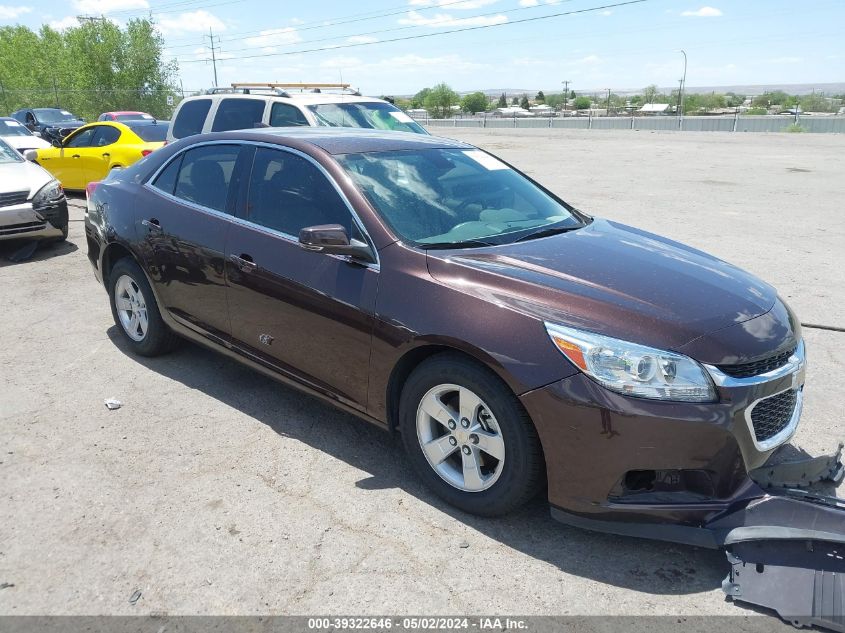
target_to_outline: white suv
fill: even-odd
[[[264,127],[316,126],[351,127],[401,131],[428,134],[425,129],[400,109],[383,100],[348,92],[346,84],[232,84],[232,90],[185,98],[176,108],[167,135],[168,142],[199,133],[216,132]],[[341,88],[341,92],[320,92],[324,87]],[[292,87],[298,87],[302,92],[287,92]]]

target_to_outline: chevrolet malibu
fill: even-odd
[[[697,526],[749,495],[749,475],[794,433],[801,413],[805,362],[799,321],[771,286],[726,262],[660,236],[583,213],[496,156],[458,141],[406,133],[302,128],[253,130],[193,136],[171,144],[90,189],[86,227],[89,259],[107,291],[114,319],[128,347],[143,356],[163,354],[181,337],[198,342],[388,430],[399,431],[413,468],[440,498],[468,512],[490,516],[511,512],[544,488],[557,519],[592,528],[662,537],[661,525]]]

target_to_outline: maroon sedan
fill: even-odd
[[[696,528],[762,492],[747,476],[793,435],[801,413],[805,365],[799,321],[771,286],[727,263],[674,241],[579,211],[508,164],[472,146],[447,139],[401,133],[303,128],[197,135],[171,144],[91,189],[86,227],[91,264],[108,291],[115,321],[129,346],[142,355],[163,354],[184,336],[385,428],[399,431],[415,470],[441,498],[468,512],[493,516],[516,509],[546,485],[556,518],[586,527],[699,543]]]

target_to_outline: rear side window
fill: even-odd
[[[297,107],[283,103],[274,103],[272,106],[269,125],[273,127],[302,126],[308,126],[309,124],[303,113]]]
[[[191,101],[186,101],[180,109],[173,123],[173,137],[180,138],[201,133],[205,120],[210,109],[211,103],[211,99],[198,99]]]
[[[97,147],[101,147],[113,144],[119,139],[121,132],[116,128],[109,126],[99,126],[96,130],[92,143],[93,146]]]
[[[184,154],[175,187],[174,196],[222,212],[229,212],[229,186],[235,170],[235,166],[240,150],[239,145],[208,145],[189,150]]]
[[[215,115],[211,132],[248,129],[254,128],[256,123],[261,123],[265,106],[265,102],[261,100],[249,99],[230,99],[221,100]]]

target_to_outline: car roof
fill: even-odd
[[[364,102],[387,103],[387,101],[374,97],[332,93],[289,93],[287,96],[257,92],[247,94],[241,93],[222,93],[198,95],[188,97],[180,102],[183,103],[191,100],[204,99],[254,99],[284,102],[289,103],[300,103],[310,105],[344,103],[360,103]]]
[[[121,115],[147,114],[146,112],[138,111],[108,111],[110,112],[105,112],[102,114]]]
[[[207,134],[189,137],[198,141],[233,139],[265,142],[296,146],[306,144],[317,147],[331,154],[340,154],[440,148],[445,149],[476,149],[471,145],[451,139],[414,133],[357,128],[303,127],[266,128]]]

